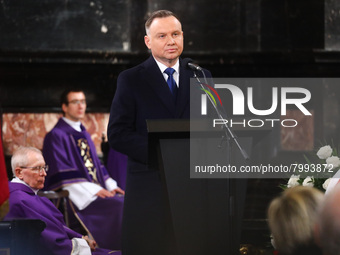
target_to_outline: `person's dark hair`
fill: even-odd
[[[146,32],[146,34],[151,25],[154,19],[159,18],[164,18],[172,16],[175,17],[180,23],[180,20],[177,15],[176,15],[172,12],[168,10],[158,10],[152,13],[151,13],[145,24],[145,28]]]
[[[72,92],[83,92],[85,95],[85,92],[81,89],[74,88],[70,88],[65,90],[64,90],[61,95],[60,98],[60,102],[61,106],[63,104],[68,105],[69,101],[68,103],[68,94]]]
[[[64,103],[67,107],[69,103],[68,100],[68,94],[72,92],[81,92],[85,94],[85,93],[82,89],[74,88],[71,88],[64,90],[61,95],[60,98],[60,105],[62,106]],[[62,108],[62,113],[64,117],[65,115],[65,113]]]

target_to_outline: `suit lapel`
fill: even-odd
[[[155,61],[152,56],[149,59],[144,62],[144,66],[146,74],[145,77],[146,81],[151,88],[153,89],[167,109],[175,116],[176,110],[176,104],[174,100],[170,90],[166,82]]]

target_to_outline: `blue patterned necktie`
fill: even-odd
[[[173,77],[173,73],[176,71],[172,68],[168,68],[163,72],[166,73],[168,76],[167,83],[169,87],[171,92],[173,95],[176,101],[177,95],[177,85]]]

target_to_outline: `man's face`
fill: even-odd
[[[175,17],[171,16],[164,18],[158,18],[154,19],[149,28],[146,36],[145,37],[145,42],[146,46],[150,49],[155,59],[167,66],[172,66],[177,60],[181,54],[183,50],[183,34],[181,24]]]
[[[70,92],[68,95],[68,105],[64,104],[63,103],[62,108],[65,114],[65,117],[73,121],[78,121],[84,118],[86,109],[86,100],[85,96],[83,92]]]
[[[45,178],[46,174],[45,170],[39,171],[38,169],[34,169],[34,167],[41,167],[45,166],[45,162],[43,156],[40,154],[36,152],[32,151],[33,152],[29,152],[28,158],[27,165],[18,167],[15,170],[16,176],[20,179],[22,180],[32,188],[35,189],[42,189],[44,186]],[[24,168],[27,167],[29,168]]]

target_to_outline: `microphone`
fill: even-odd
[[[189,62],[188,65],[188,67],[194,71],[202,71],[202,68],[196,64],[194,63]]]
[[[202,71],[203,69],[199,66],[196,64],[192,62],[194,61],[190,58],[185,58],[184,60],[183,58],[182,64],[183,62],[183,66],[185,66],[193,70],[194,71]]]

